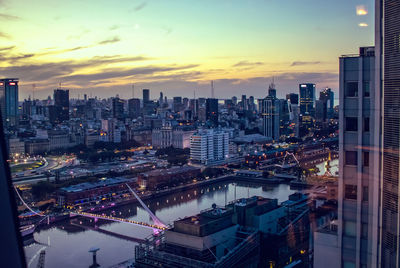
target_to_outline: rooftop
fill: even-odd
[[[131,182],[133,180],[129,179],[120,177],[115,177],[117,178],[108,178],[104,180],[99,180],[101,181],[91,183],[89,182],[73,185],[66,187],[61,188],[60,190],[64,192],[68,192],[68,193],[85,191],[97,188],[101,188],[107,186],[115,185],[125,183]]]
[[[247,135],[233,139],[234,142],[239,143],[250,143],[254,142],[255,143],[260,143],[271,142],[272,140],[272,138],[269,138],[264,136],[260,134],[250,134],[248,135]]]
[[[150,171],[142,174],[142,176],[148,177],[153,176],[159,176],[168,174],[168,175],[172,174],[176,174],[185,172],[197,170],[198,168],[190,166],[185,166],[181,167],[174,167],[167,169],[159,169]]]

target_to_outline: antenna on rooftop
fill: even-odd
[[[132,98],[134,98],[134,84],[132,84]]]
[[[214,83],[212,79],[211,84],[211,98],[214,98]]]

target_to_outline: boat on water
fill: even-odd
[[[33,236],[33,234],[35,230],[35,225],[33,224],[29,225],[21,226],[20,228],[20,232],[23,239],[29,238],[29,237]]]

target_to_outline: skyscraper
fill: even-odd
[[[162,106],[164,99],[163,94],[164,93],[160,91],[159,104],[159,106]]]
[[[215,127],[218,126],[218,99],[210,98],[209,97],[206,101],[206,120],[209,120]]]
[[[3,123],[5,127],[10,126],[15,126],[18,121],[18,82],[19,82],[18,78],[7,78],[5,79],[0,79],[0,103]]]
[[[375,83],[375,64],[374,47],[362,47],[358,56],[341,56],[340,61],[340,99],[339,122],[340,126],[339,141],[339,200],[338,205],[339,235],[341,260],[344,267],[369,267],[377,262],[378,228],[378,206],[379,172],[380,168],[379,161],[379,150],[380,146],[379,133],[380,118],[376,114],[380,112],[374,108],[379,104],[381,90],[369,86]]]
[[[134,98],[128,100],[128,113],[130,118],[138,118],[136,117],[140,116],[140,99]]]
[[[54,122],[59,123],[70,120],[69,119],[69,90],[57,89],[56,90],[55,88],[53,97],[54,99],[54,106],[56,113],[56,118]]]
[[[295,93],[290,93],[286,95],[286,99],[292,104],[298,105],[299,103],[299,95]]]
[[[182,107],[182,97],[178,96],[177,97],[173,97],[173,108],[175,113],[176,111],[176,113],[180,111],[181,111]]]
[[[329,88],[324,88],[320,93],[319,99],[322,103],[321,102],[322,108],[322,112],[323,122],[324,120],[332,118],[333,114],[334,102],[334,92]]]
[[[260,104],[261,114],[263,122],[262,127],[263,127],[262,131],[263,135],[274,140],[278,140],[280,135],[279,131],[280,129],[280,118],[279,114],[280,108],[280,103],[276,96],[276,91],[273,83],[269,87],[268,93],[269,93],[267,97],[263,99],[259,100]]]
[[[400,267],[400,240],[399,242],[400,234],[399,209],[400,201],[399,195],[400,165],[400,100],[400,1],[396,0],[377,0],[375,13],[376,15],[376,36],[377,58],[378,58],[377,67],[379,71],[375,87],[378,88],[382,85],[383,99],[383,156],[382,167],[381,216],[381,254],[380,258],[382,267]]]
[[[147,104],[150,100],[150,90],[148,89],[143,89],[143,106],[146,102]]]
[[[243,110],[247,110],[247,99],[246,95],[242,95],[241,102],[242,111]]]
[[[304,83],[299,85],[300,101],[300,111],[303,116],[307,113],[311,116],[315,115],[314,114],[315,94],[315,84],[308,83]]]
[[[112,106],[113,118],[120,119],[120,120],[123,119],[124,115],[124,101],[122,100],[118,97],[112,99]]]

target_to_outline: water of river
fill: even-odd
[[[91,256],[88,250],[92,247],[99,247],[100,251],[96,254],[98,262],[103,268],[113,265],[134,257],[134,247],[137,243],[101,233],[81,226],[94,226],[94,220],[81,217],[39,231],[34,234],[35,243],[25,247],[26,259],[30,267],[36,267],[39,257],[39,253],[42,249],[46,250],[45,261],[46,267],[88,267],[92,264]],[[148,206],[164,223],[169,224],[179,218],[194,215],[205,209],[210,208],[213,203],[222,206],[236,198],[240,198],[257,195],[269,198],[276,198],[281,202],[287,200],[288,196],[294,192],[289,186],[285,184],[270,186],[260,184],[224,182],[176,193],[149,201],[145,202]],[[144,227],[125,223],[100,221],[96,223],[101,229],[133,237],[142,238],[148,237],[153,231]],[[139,204],[131,204],[101,212],[107,215],[139,221],[152,223],[150,216]]]

